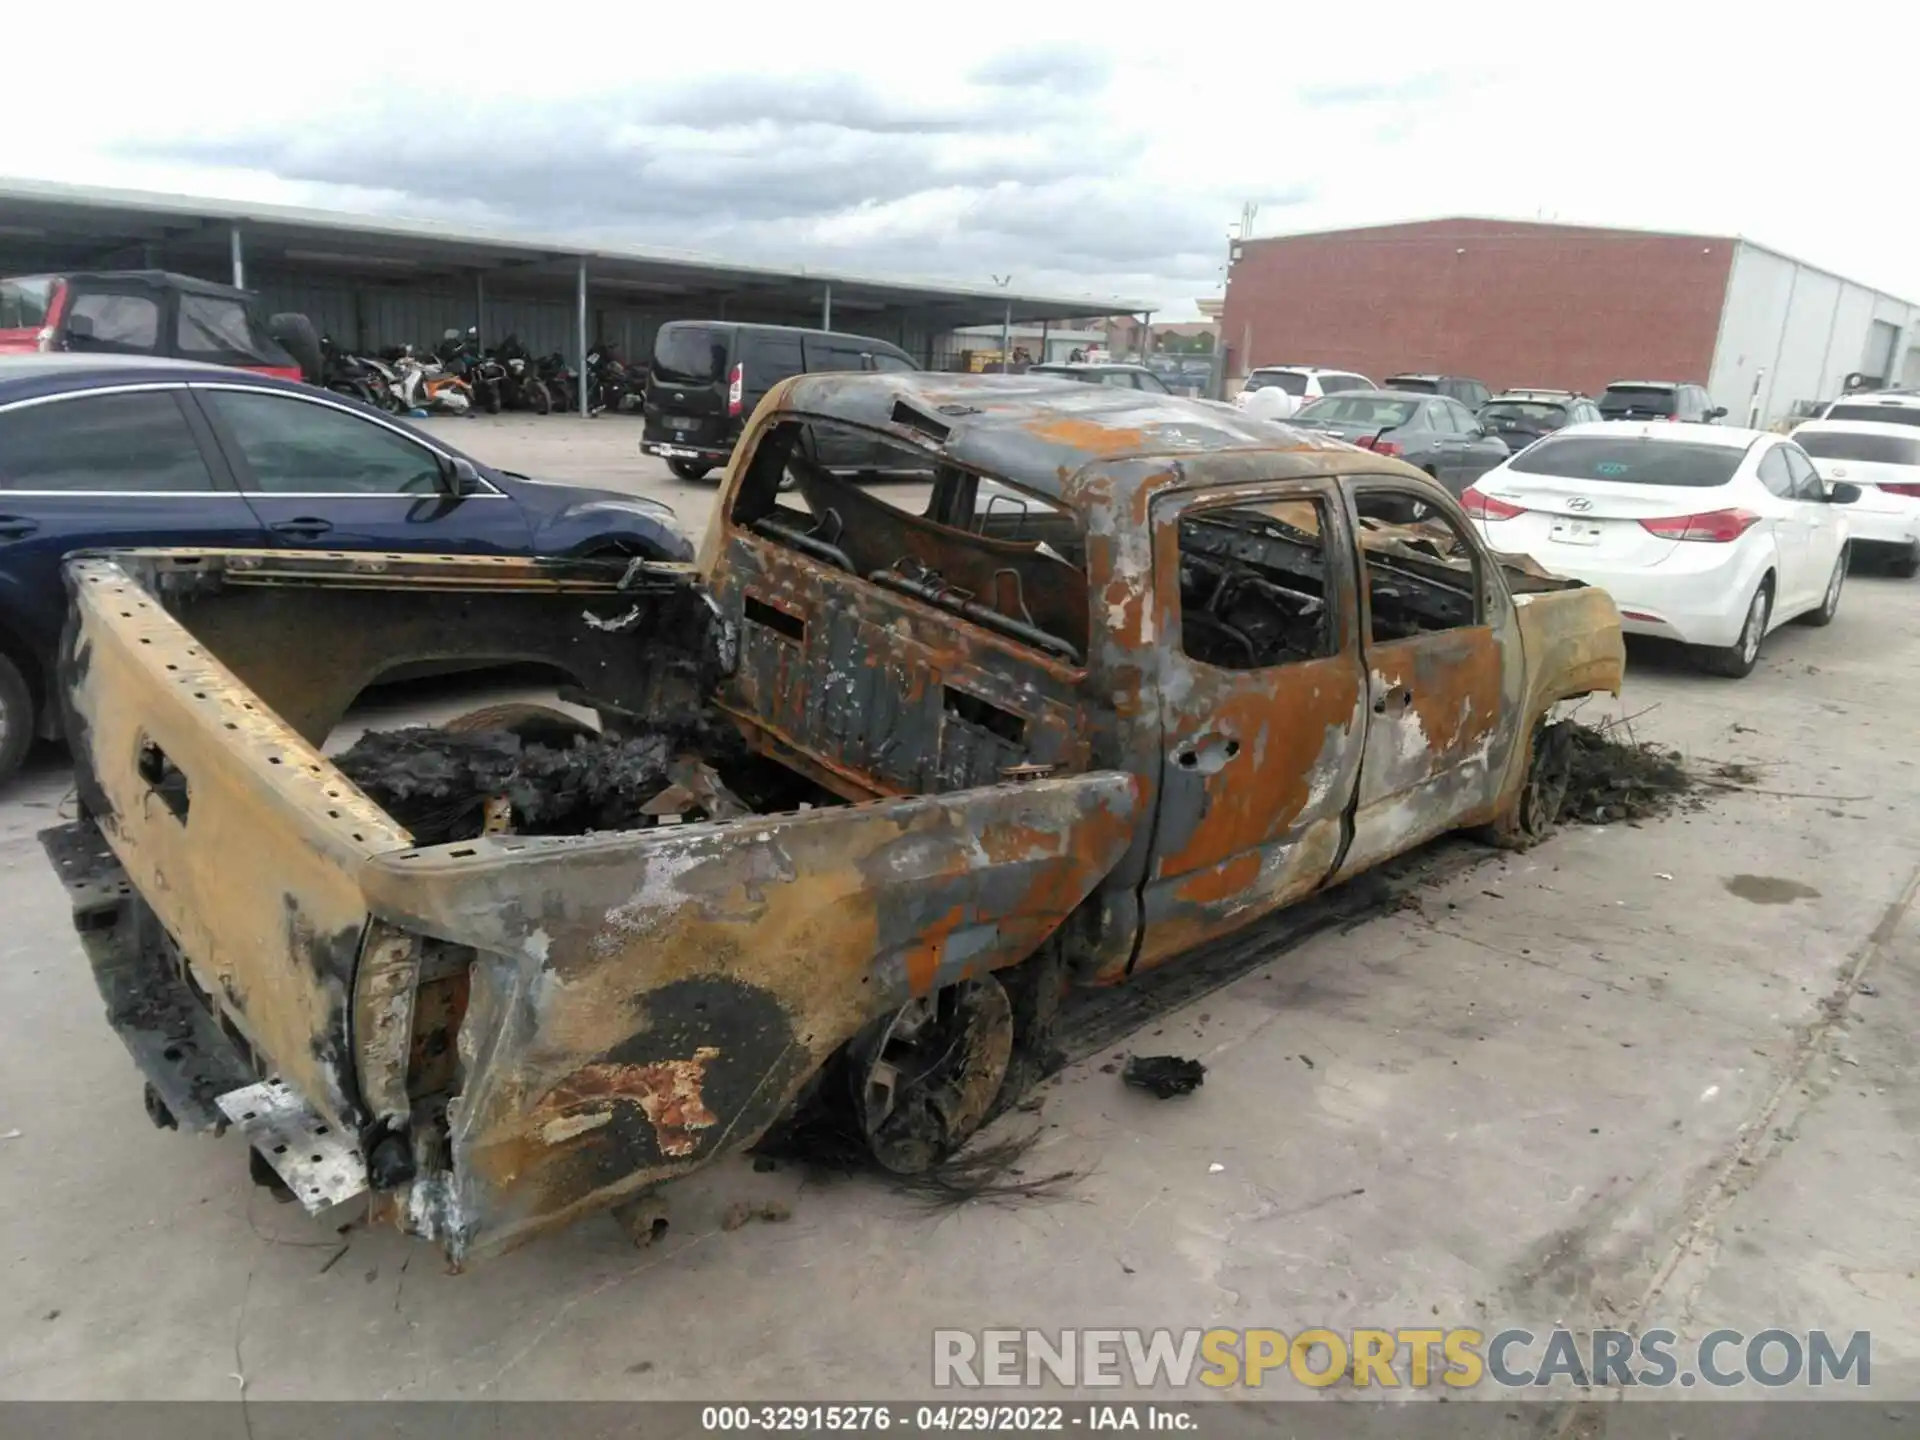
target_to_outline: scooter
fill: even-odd
[[[393,364],[402,409],[435,411],[448,414],[466,414],[471,412],[473,404],[472,392],[463,380],[448,373],[439,362],[424,362],[412,353],[412,346],[406,346]]]

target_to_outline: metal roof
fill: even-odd
[[[988,285],[745,263],[688,251],[616,245],[575,237],[478,230],[434,221],[356,215],[259,203],[0,178],[0,253],[26,257],[45,251],[47,263],[7,261],[9,268],[135,268],[146,245],[162,248],[169,268],[188,263],[225,272],[231,227],[240,226],[245,263],[371,283],[484,275],[491,285],[530,291],[571,292],[577,266],[585,261],[592,288],[685,306],[724,296],[743,296],[765,306],[818,306],[829,286],[835,312],[907,310],[945,327],[1003,321],[1010,307],[1014,322],[1148,312],[1154,304],[1126,298],[1032,294]]]

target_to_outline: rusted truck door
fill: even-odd
[[[1353,818],[1353,836],[1337,878],[1346,878],[1447,830],[1489,819],[1513,737],[1524,669],[1510,602],[1488,557],[1456,518],[1430,505],[1424,519],[1443,523],[1454,532],[1455,553],[1472,558],[1472,568],[1453,575],[1395,542],[1366,539],[1362,517],[1396,520],[1428,497],[1385,479],[1348,481],[1358,545],[1362,634],[1367,690],[1366,737]]]
[[[1154,574],[1162,757],[1153,847],[1143,894],[1143,933],[1134,969],[1150,966],[1296,899],[1320,884],[1337,862],[1364,737],[1365,702],[1352,543],[1339,490],[1330,479],[1159,497],[1153,511]]]

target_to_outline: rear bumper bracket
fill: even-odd
[[[217,1097],[219,1108],[242,1132],[310,1214],[317,1214],[352,1198],[368,1189],[365,1162],[353,1140],[314,1111],[283,1081],[277,1078],[245,1086]]]

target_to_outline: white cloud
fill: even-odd
[[[526,7],[467,0],[458,22],[395,41],[280,7],[197,6],[194,25],[148,28],[140,45],[96,47],[81,73],[69,65],[24,66],[9,84],[10,111],[59,121],[0,129],[0,172],[613,236],[689,249],[980,280],[1011,271],[1018,287],[1141,296],[1173,318],[1218,285],[1227,225],[1244,200],[1260,200],[1259,233],[1462,213],[1745,234],[1882,288],[1920,298],[1904,142],[1910,97],[1878,57],[1905,55],[1920,31],[1914,11],[1856,4],[1836,23],[1764,17],[1745,6],[1535,7],[1472,14],[1384,1],[1364,10],[1233,4],[1054,10],[990,0],[939,14],[875,6],[808,11],[741,0],[683,16],[644,6],[528,26]]]

